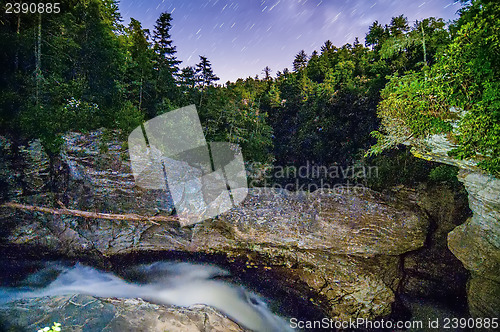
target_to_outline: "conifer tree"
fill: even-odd
[[[170,33],[172,17],[170,13],[164,12],[159,17],[156,22],[153,35],[154,47],[153,47],[156,57],[155,68],[157,72],[155,87],[157,104],[157,113],[162,113],[174,107],[178,102],[180,98],[180,92],[178,86],[177,78],[179,70],[178,65],[182,62],[176,59],[176,48],[173,44]]]
[[[218,78],[213,72],[212,66],[209,60],[204,56],[200,56],[200,62],[196,65],[196,69],[198,86],[203,90],[208,86],[219,80],[219,76]]]
[[[272,70],[268,67],[270,66],[266,66],[263,70],[262,72],[264,75],[264,80],[267,81],[271,80],[272,78],[271,79],[271,74]]]
[[[295,72],[299,71],[307,66],[308,57],[304,50],[301,50],[296,56],[293,62],[293,67]]]
[[[178,65],[182,62],[176,59],[176,48],[173,44],[170,33],[172,17],[170,13],[164,12],[160,16],[157,20],[154,29],[153,37],[154,45],[154,50],[158,57],[158,67],[161,69],[167,69],[173,74],[177,73],[179,69]]]

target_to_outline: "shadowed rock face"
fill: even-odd
[[[400,293],[416,298],[426,298],[443,302],[454,308],[463,312],[459,317],[465,317],[467,304],[465,291],[469,273],[449,249],[447,243],[448,233],[467,220],[471,213],[468,207],[467,194],[465,189],[459,191],[444,184],[422,184],[415,188],[394,188],[391,195],[420,207],[428,215],[430,223],[428,237],[424,247],[404,255],[403,266],[405,276],[400,289]]]
[[[1,209],[2,222],[9,227],[4,239],[7,243],[33,246],[77,256],[84,252],[96,252],[106,256],[141,251],[178,251],[223,254],[230,258],[244,257],[250,265],[267,265],[291,287],[316,294],[314,301],[333,318],[339,319],[380,317],[390,314],[395,292],[402,277],[400,255],[423,246],[428,226],[427,218],[394,200],[388,200],[369,190],[362,193],[341,195],[331,192],[317,191],[311,194],[265,189],[251,189],[244,203],[214,219],[183,229],[176,221],[157,225],[147,222],[132,222],[109,220],[91,220],[70,216],[60,216]],[[135,186],[125,150],[117,136],[96,132],[88,135],[69,134],[60,156],[67,179],[57,192],[49,192],[23,196],[23,181],[43,180],[42,170],[34,170],[19,181],[9,180],[9,200],[52,207],[58,199],[68,208],[109,213],[135,213],[143,215],[169,214],[172,210],[169,196],[166,192],[142,189]],[[9,158],[4,158],[3,167],[9,168]]]
[[[469,206],[473,214],[465,223],[455,228],[448,236],[448,246],[453,253],[471,273],[467,289],[467,295],[470,313],[475,317],[500,317],[500,179],[487,174],[477,167],[477,160],[455,160],[447,154],[454,146],[446,138],[437,136],[429,138],[426,142],[425,151],[415,151],[415,156],[460,167],[458,179],[463,183],[468,193]]]
[[[85,295],[67,295],[19,300],[0,308],[0,328],[4,331],[36,331],[47,326],[52,326],[53,322],[59,322],[63,331],[70,331],[111,332],[118,331],[129,332],[168,331],[175,332],[193,332],[204,331],[227,332],[240,332],[247,331],[214,309],[203,305],[197,305],[185,308],[152,304],[139,299],[119,299],[97,298]]]
[[[454,229],[448,236],[448,244],[451,250],[471,273],[467,291],[469,307],[472,315],[478,317],[500,317],[500,180],[487,175],[462,170],[459,175],[459,180],[463,182],[469,194],[469,205],[474,214],[467,222]]]

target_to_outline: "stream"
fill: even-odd
[[[34,272],[25,273],[24,278],[17,280],[5,280],[5,274],[0,293],[0,305],[13,301],[27,298],[76,294],[82,294],[99,297],[140,298],[155,303],[186,307],[196,304],[205,304],[216,308],[242,326],[253,331],[292,331],[289,324],[289,318],[280,311],[281,305],[278,300],[266,297],[240,283],[232,277],[228,270],[212,264],[175,261],[158,261],[151,263],[134,265],[118,274],[101,270],[81,263],[69,263],[62,261],[53,261],[49,262],[39,262],[37,267],[30,266],[25,269]]]

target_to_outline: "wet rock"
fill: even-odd
[[[161,190],[144,189],[136,185],[131,169],[125,144],[118,132],[107,132],[97,131],[86,135],[78,133],[70,133],[64,137],[65,143],[62,148],[61,159],[69,166],[68,172],[70,173],[68,187],[64,196],[64,202],[68,207],[93,210],[103,212],[118,212],[134,211],[139,214],[154,213],[171,213],[173,207],[171,198],[168,192]]]
[[[197,305],[186,308],[152,304],[139,299],[96,298],[84,295],[68,295],[66,296],[59,296],[29,299],[12,302],[0,307],[0,328],[4,331],[36,331],[47,326],[52,326],[53,322],[59,322],[63,331],[109,332],[122,331],[139,332],[160,331],[183,332],[213,331],[224,332],[231,332],[246,331],[237,324],[213,308],[202,305]]]
[[[490,279],[482,277],[481,275],[473,275],[471,279],[469,280],[467,289],[469,309],[472,315],[476,317],[489,317],[491,318],[500,316],[500,290],[499,283]]]
[[[459,167],[459,168],[473,171],[480,172],[477,161],[469,159],[457,159],[449,156],[448,153],[458,146],[457,145],[449,141],[446,135],[442,134],[435,134],[430,136],[424,140],[419,148],[413,148],[412,152],[416,157],[441,163]]]
[[[46,187],[50,179],[50,161],[39,140],[29,142],[27,146],[20,146],[19,150],[21,157],[26,163],[22,169],[23,186],[24,190],[30,193],[46,191],[48,188]]]

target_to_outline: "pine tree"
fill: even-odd
[[[326,53],[333,49],[334,49],[334,47],[333,43],[329,40],[328,40],[323,44],[325,45],[321,46],[321,51],[322,53]]]
[[[214,82],[219,80],[219,79],[213,72],[212,66],[209,60],[204,56],[200,56],[200,62],[196,65],[196,69],[198,86],[204,91],[205,87],[210,85]]]
[[[262,72],[264,75],[264,80],[267,81],[271,80],[272,79],[271,74],[272,70],[268,67],[270,66],[266,66],[263,70]]]
[[[154,29],[153,37],[154,45],[154,50],[158,57],[158,67],[161,69],[168,69],[171,74],[176,74],[179,70],[178,66],[181,62],[175,57],[176,51],[176,47],[172,45],[173,43],[170,33],[171,25],[172,18],[170,13],[164,12],[160,16],[157,20]]]
[[[155,87],[156,94],[158,113],[162,113],[171,108],[178,103],[181,96],[177,82],[179,69],[178,65],[182,62],[176,59],[176,49],[171,38],[170,32],[172,17],[170,13],[165,12],[160,15],[156,22],[153,35],[154,47],[153,47],[156,57],[156,61],[155,68],[157,72]]]
[[[130,97],[135,105],[136,103],[138,108],[142,112],[144,101],[144,88],[146,84],[146,81],[151,80],[150,70],[151,68],[152,59],[150,51],[150,44],[148,40],[149,30],[147,29],[143,29],[141,23],[133,18],[132,17],[128,30],[130,38],[130,42],[129,51],[131,55],[131,63],[127,71],[129,80],[131,96]],[[149,116],[153,116],[151,110]]]
[[[365,46],[370,46],[375,50],[379,50],[380,47],[384,40],[388,38],[388,31],[377,21],[376,21],[369,27],[369,31],[366,35],[365,40]]]
[[[307,66],[308,58],[308,57],[304,50],[301,50],[296,56],[293,62],[293,67],[295,72],[299,71]]]
[[[201,90],[199,105],[201,108],[204,92],[206,87],[211,85],[211,84],[219,79],[213,72],[210,61],[204,56],[200,56],[200,63],[197,64],[195,69],[196,73],[196,79],[197,83]]]
[[[389,29],[392,37],[397,36],[398,36],[410,30],[407,18],[402,15],[401,15],[397,17],[392,17],[391,22]]]
[[[196,73],[194,67],[190,66],[189,66],[182,68],[181,72],[179,76],[180,82],[180,84],[183,88],[184,92],[188,91],[190,89],[194,89],[196,82]]]

